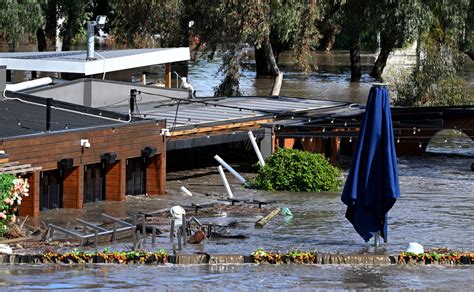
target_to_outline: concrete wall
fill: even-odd
[[[85,87],[83,82],[70,82],[67,87],[63,85],[46,87],[46,88],[35,89],[24,91],[26,93],[46,98],[52,98],[56,100],[77,104],[83,105],[90,106],[90,104],[85,104],[84,100],[85,92],[84,87]]]
[[[181,98],[189,98],[189,93],[187,90],[173,89],[114,81],[93,79],[82,79],[66,83],[48,87],[29,90],[23,92],[30,94],[47,98],[48,97],[53,99],[91,107],[102,107],[114,104],[120,102],[124,104],[128,103],[129,94],[131,89],[136,89],[143,92],[148,92],[165,96]],[[150,95],[143,93],[139,102],[171,101],[165,97]]]

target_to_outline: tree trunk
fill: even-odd
[[[351,71],[351,82],[359,82],[361,78],[362,72],[361,74],[360,54],[360,47],[359,43],[354,43],[351,47],[350,51]]]
[[[76,33],[77,25],[77,23],[79,16],[83,11],[78,11],[73,7],[69,7],[66,22],[66,26],[64,32],[62,47],[62,51],[69,51],[70,49],[71,43]]]
[[[56,40],[57,20],[57,0],[48,0],[47,5],[44,12],[46,21],[45,28],[45,32],[46,36],[49,40],[54,41]]]
[[[275,77],[279,75],[280,71],[276,62],[275,58],[270,41],[267,35],[263,40],[260,48],[255,48],[256,72],[257,76],[270,76]]]
[[[370,75],[378,80],[379,80],[383,79],[381,77],[384,69],[386,65],[386,62],[389,56],[395,45],[392,39],[394,39],[382,33],[381,36],[381,49]]]
[[[474,50],[469,50],[471,51],[464,52],[472,59],[470,60],[474,60]]]
[[[38,28],[36,35],[37,39],[38,49],[38,51],[47,51],[47,45],[46,36],[44,31],[42,28]]]
[[[386,62],[388,58],[391,51],[391,50],[386,49],[382,48],[380,51],[370,75],[378,80],[381,80],[383,71],[386,65]]]

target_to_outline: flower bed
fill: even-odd
[[[17,178],[11,174],[4,173],[0,175],[0,236],[3,236],[8,233],[12,225],[17,221],[16,213],[20,204],[21,204],[22,198],[28,196],[29,186],[27,180],[19,177]]]
[[[73,251],[69,253],[44,252],[40,257],[40,261],[43,263],[59,263],[72,264],[95,263],[133,264],[166,264],[167,262],[168,255],[166,251],[161,250],[156,252],[138,252],[134,251],[124,252],[110,252],[106,251],[102,252],[95,252],[91,253],[79,251]]]
[[[291,251],[284,253],[267,251],[261,248],[259,248],[251,254],[251,263],[281,264],[295,263],[302,264],[443,264],[454,265],[465,264],[470,265],[474,264],[474,253],[464,252],[465,253],[455,252],[442,253],[432,252],[426,253],[415,255],[417,254],[402,252],[396,257],[385,255],[372,255],[368,254],[360,255],[319,254],[314,252],[295,251]]]

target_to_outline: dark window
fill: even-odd
[[[100,201],[104,200],[105,196],[105,172],[102,163],[94,164],[84,166],[84,203]]]
[[[44,211],[50,209],[62,208],[63,198],[63,190],[62,179],[60,175],[60,170],[52,170],[50,171],[45,171],[41,173],[40,196],[40,210]]]
[[[140,157],[138,158],[127,159],[126,172],[126,195],[141,195],[146,193],[146,176],[145,157]]]

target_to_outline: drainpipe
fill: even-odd
[[[87,24],[87,56],[86,60],[94,60],[96,59],[94,53],[94,36],[95,32],[94,30],[96,23],[96,21],[88,21]]]

